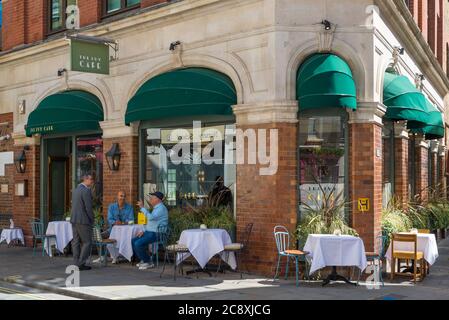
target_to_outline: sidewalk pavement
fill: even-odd
[[[393,284],[384,275],[385,286],[378,289],[368,289],[367,284],[361,281],[357,287],[338,282],[322,287],[320,281],[301,281],[299,287],[295,286],[294,274],[287,280],[274,280],[261,276],[244,274],[242,280],[239,273],[230,272],[215,274],[211,277],[204,273],[194,274],[187,276],[178,275],[176,282],[173,278],[173,265],[167,265],[164,275],[160,278],[162,263],[157,269],[139,270],[128,262],[115,265],[108,263],[107,268],[94,264],[92,270],[80,272],[80,287],[66,287],[65,282],[69,275],[65,273],[66,267],[72,263],[71,258],[62,256],[51,257],[33,256],[31,248],[0,246],[0,280],[6,281],[76,298],[85,299],[175,299],[198,300],[204,299],[233,300],[246,299],[251,300],[296,299],[319,300],[339,300],[343,299],[356,300],[376,299],[385,300],[418,299],[449,299],[449,238],[439,242],[439,258],[431,268],[431,273],[424,280],[415,285],[406,278],[396,278]],[[191,269],[191,265],[185,265],[185,271]]]

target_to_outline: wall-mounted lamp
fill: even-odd
[[[320,23],[324,25],[324,28],[326,31],[331,30],[331,22],[328,21],[328,20],[324,20]]]
[[[25,151],[30,149],[29,148],[28,146],[24,146],[24,149],[15,157],[14,162],[17,172],[18,173],[25,173],[26,169],[26,155]]]
[[[174,41],[176,42],[172,42],[170,45],[169,49],[170,51],[174,51],[176,47],[177,46],[181,44],[181,42],[179,41]]]
[[[58,69],[57,73],[58,77],[62,76],[66,71],[67,73],[67,69],[65,68],[61,68],[59,69]]]
[[[121,152],[120,152],[118,143],[113,143],[112,147],[111,148],[106,154],[106,159],[110,170],[114,171],[118,171],[119,169],[120,162],[121,156]]]

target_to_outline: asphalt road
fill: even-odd
[[[0,300],[77,300],[74,298],[70,297],[47,292],[37,289],[27,287],[19,285],[0,281]]]

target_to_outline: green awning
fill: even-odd
[[[415,121],[423,124],[427,123],[429,116],[427,109],[426,99],[424,95],[409,81],[407,77],[386,72],[384,78],[383,101],[384,105],[388,107],[385,116],[386,119],[396,121],[400,120]]]
[[[96,96],[87,92],[75,90],[70,90],[51,95],[42,100],[36,109],[30,113],[26,127],[26,135],[30,136],[33,134],[49,134],[84,131],[96,131],[101,130],[99,124],[104,118],[101,102]]]
[[[237,103],[236,91],[231,79],[225,75],[213,70],[202,68],[186,68],[164,73],[149,80],[143,84],[129,102],[127,108],[125,119],[125,123],[128,124],[134,121],[158,119],[171,117],[204,115],[233,115],[231,106]]]
[[[439,111],[437,109],[430,101],[426,99],[426,103],[428,115],[428,120],[426,124],[419,123],[412,121],[408,122],[407,125],[411,132],[424,134],[426,139],[430,140],[443,138],[445,129],[442,113]]]
[[[351,70],[346,62],[338,56],[331,54],[314,54],[302,64],[297,74],[297,99],[299,102],[299,109],[302,110],[331,107],[349,108],[355,110],[357,105],[356,96],[356,89]]]

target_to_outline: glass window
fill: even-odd
[[[83,175],[87,173],[92,173],[95,178],[95,183],[93,187],[94,203],[94,207],[98,207],[101,206],[102,200],[102,194],[103,188],[102,184],[103,164],[103,143],[101,137],[97,136],[89,136],[85,137],[78,137],[76,140],[76,172],[77,184],[79,184]]]
[[[110,13],[115,11],[120,10],[121,6],[121,0],[107,0],[107,13]]]
[[[50,3],[50,31],[53,31],[62,30],[66,28],[66,18],[67,20],[66,8],[71,5],[77,5],[77,0],[51,0]]]
[[[63,10],[63,0],[52,0],[51,3],[51,9],[50,7],[51,13],[51,30],[56,30],[62,28],[63,24],[64,13]]]
[[[0,29],[2,26],[2,1],[0,0]]]
[[[306,203],[313,207],[313,199],[319,200],[321,196],[321,192],[320,185],[326,192],[333,193],[335,196],[340,194],[343,199],[345,196],[345,126],[346,121],[340,115],[332,116],[308,116],[300,115],[299,124],[299,169],[300,199],[301,203]]]
[[[225,136],[226,132],[234,132],[235,125],[206,125],[201,128],[201,142],[193,143],[193,129],[188,127],[176,128],[152,128],[143,130],[144,170],[143,193],[147,194],[157,190],[163,192],[166,196],[169,206],[197,206],[213,196],[213,189],[218,178],[223,181],[225,190],[224,197],[219,200],[223,205],[228,205],[232,208],[236,174],[233,147],[234,141],[233,136]]]
[[[109,14],[121,11],[122,10],[131,7],[136,6],[140,4],[141,0],[106,0],[106,14]]]
[[[388,204],[393,196],[394,190],[394,135],[393,122],[389,121],[384,121],[384,126],[382,131],[383,151],[383,194],[382,192],[383,200],[383,208],[386,208]]]

